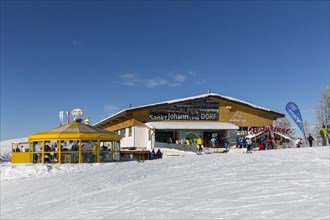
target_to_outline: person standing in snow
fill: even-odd
[[[228,138],[225,138],[225,145],[226,151],[229,151],[229,142]]]
[[[245,137],[241,138],[244,140],[242,140],[243,144],[243,148],[247,148],[247,141]]]
[[[243,147],[243,138],[241,136],[239,139],[239,148],[242,149]]]
[[[51,162],[53,162],[55,157],[55,152],[54,154],[55,150],[55,149],[54,145],[52,145],[49,151],[50,151],[50,158]]]
[[[235,142],[236,140],[236,148],[238,148],[239,144],[239,137],[236,137]]]
[[[271,149],[271,139],[267,138],[266,141],[266,149],[269,150]]]
[[[153,149],[150,154],[150,159],[152,160],[156,159],[156,157],[155,150]]]
[[[300,148],[302,144],[302,139],[300,138],[299,137],[296,143],[297,148]]]
[[[161,153],[160,149],[158,149],[156,155],[156,159],[162,159],[162,151]]]
[[[261,138],[261,142],[262,144],[263,150],[266,150],[266,138],[264,136]]]
[[[313,141],[315,141],[313,137],[312,137],[310,133],[308,137],[307,138],[307,139],[309,143],[310,147],[312,147]]]
[[[246,139],[247,147],[247,151],[251,151],[252,142],[253,141],[249,138]]]
[[[327,125],[328,141],[329,146],[330,144],[330,137],[329,132],[330,134],[330,125]]]
[[[327,144],[328,132],[325,128],[325,125],[323,125],[322,128],[321,128],[319,133],[320,133],[322,140],[322,146],[326,146]]]
[[[202,138],[199,137],[197,140],[197,143],[199,147],[198,150],[200,153],[202,150],[202,146],[203,142]]]

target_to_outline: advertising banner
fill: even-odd
[[[286,110],[289,114],[291,117],[295,122],[299,128],[300,130],[303,134],[305,136],[304,128],[303,123],[302,117],[298,107],[295,103],[291,102],[289,102],[286,106]]]
[[[60,126],[64,125],[63,124],[64,113],[65,112],[61,111],[60,110],[59,115]]]
[[[176,104],[162,108],[154,109],[150,111],[149,119],[157,121],[168,120],[204,120],[219,121],[219,102],[212,100],[202,100],[200,101],[187,102]]]
[[[67,111],[67,124],[70,124],[70,117],[71,119],[70,111]]]

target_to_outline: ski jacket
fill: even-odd
[[[320,133],[321,137],[327,137],[328,135],[328,133],[326,129],[325,128],[321,128]]]
[[[308,136],[307,138],[309,142],[315,141],[314,140],[314,138],[312,136]]]

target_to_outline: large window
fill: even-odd
[[[42,161],[42,142],[40,141],[38,142],[33,142],[32,146],[33,156],[33,163],[41,163]]]
[[[109,162],[113,160],[113,143],[111,142],[101,142],[100,145],[101,146],[100,149],[100,162]]]
[[[79,163],[79,142],[76,140],[67,140],[65,141],[61,141],[61,163]]]
[[[240,136],[244,136],[248,135],[248,127],[240,127],[238,131],[237,129],[237,135]]]
[[[82,148],[82,163],[93,163],[97,162],[97,142],[91,141],[84,141],[81,146]]]
[[[126,137],[126,129],[125,128],[120,130],[120,135],[123,135],[121,136]]]
[[[44,163],[57,163],[58,161],[58,150],[57,141],[45,141],[44,144]]]
[[[132,127],[129,127],[128,130],[129,130],[128,135],[130,138],[132,135]]]

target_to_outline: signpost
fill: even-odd
[[[74,117],[74,121],[78,120],[76,119],[81,119],[82,114],[83,116],[83,111],[81,109],[77,108],[75,110],[74,108],[71,112],[72,116]]]

